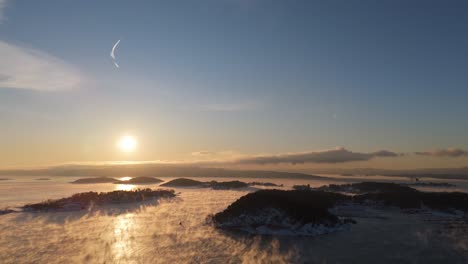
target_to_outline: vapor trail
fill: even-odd
[[[119,68],[119,66],[116,62],[115,51],[119,43],[120,43],[120,38],[113,46],[112,51],[111,49],[110,55],[113,60],[114,65],[118,68]]]

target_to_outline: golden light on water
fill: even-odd
[[[125,135],[120,138],[117,143],[117,147],[123,152],[125,152],[127,153],[135,151],[135,150],[137,146],[137,142],[136,138],[130,135]]]
[[[130,191],[137,188],[135,187],[137,186],[130,184],[116,184],[115,189],[116,190],[126,191]]]
[[[118,179],[121,181],[127,181],[131,179],[132,179],[132,177],[126,176],[127,177],[122,177]]]

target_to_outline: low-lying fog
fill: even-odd
[[[466,263],[468,256],[468,238],[457,230],[444,229],[434,217],[405,214],[390,210],[378,212],[379,218],[357,218],[357,224],[347,230],[316,237],[263,237],[220,231],[206,223],[206,216],[221,211],[237,199],[254,189],[234,190],[219,190],[188,188],[175,188],[178,198],[160,201],[156,204],[111,206],[91,211],[43,213],[14,213],[0,216],[0,258],[2,263],[160,263],[190,262],[195,263],[253,263],[270,262],[349,263],[353,262],[384,263]],[[93,191],[106,191],[136,188],[132,185],[100,184],[87,184],[79,185],[67,183],[78,178],[71,177],[53,178],[47,181],[26,177],[17,177],[13,180],[0,182],[0,208],[41,201],[50,198],[62,198],[78,192]],[[295,184],[309,184],[314,187],[330,183],[322,181],[271,179],[239,179],[246,182],[258,181],[284,184],[286,189]],[[455,182],[459,188],[466,190],[466,182]],[[338,177],[333,183],[346,182],[350,180]],[[214,179],[222,182],[230,179]],[[158,188],[157,184],[148,187]]]

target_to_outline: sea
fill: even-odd
[[[37,213],[23,212],[0,215],[0,263],[468,263],[468,231],[455,228],[447,228],[447,220],[443,217],[402,213],[398,210],[376,210],[376,217],[359,217],[356,224],[347,229],[328,234],[313,237],[303,236],[262,236],[216,229],[208,220],[209,216],[223,210],[239,198],[262,187],[237,190],[216,190],[200,188],[169,188],[175,190],[178,197],[149,204],[124,204],[103,210]],[[140,188],[160,189],[159,184],[150,185],[106,184],[70,184],[75,180],[83,177],[53,176],[27,176],[0,176],[0,210],[6,208],[17,208],[25,204],[66,197],[75,193],[93,191],[102,192]],[[201,181],[221,181],[238,180],[246,182],[269,182],[283,185],[282,189],[291,189],[295,185],[308,185],[318,187],[323,185],[370,181],[411,183],[412,179],[403,177],[320,175],[327,178],[315,179],[215,178],[192,178]],[[445,182],[456,185],[455,187],[418,187],[424,191],[449,191],[468,192],[468,181],[422,178],[426,182]],[[170,181],[172,177],[163,177],[162,181]],[[124,180],[133,177],[129,174]]]

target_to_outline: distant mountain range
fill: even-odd
[[[324,169],[296,170],[298,172],[302,173],[325,174],[337,174],[345,176],[373,176],[377,175],[386,176],[417,177],[428,177],[444,179],[464,179],[468,180],[468,167],[462,167],[458,168],[428,168],[400,170],[365,168],[341,169],[332,168]]]
[[[468,179],[468,167],[454,168],[441,168],[402,170],[376,169],[370,168],[340,169],[315,169],[291,171],[244,170],[204,167],[192,165],[168,164],[146,163],[139,164],[113,164],[91,165],[64,165],[33,169],[18,169],[0,170],[0,175],[15,176],[82,176],[105,177],[122,177],[126,176],[139,177],[221,177],[244,178],[279,178],[302,179],[327,179],[327,176],[318,176],[314,174],[336,174],[344,176],[373,176],[377,175],[388,176],[416,177],[420,178],[425,177],[429,177],[445,179]]]
[[[113,164],[111,165],[67,165],[36,169],[26,169],[0,170],[0,175],[17,176],[82,176],[105,177],[122,177],[126,176],[139,177],[220,177],[247,178],[273,178],[318,179],[327,179],[324,177],[303,173],[289,172],[267,171],[260,170],[256,171],[250,170],[232,170],[220,168],[210,168],[187,165],[146,164]]]

